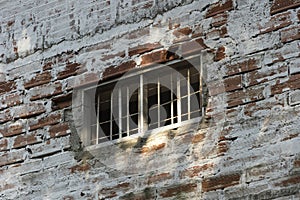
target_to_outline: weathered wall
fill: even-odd
[[[277,199],[300,199],[300,124],[300,41],[300,0],[229,0],[225,1],[167,0],[136,0],[92,1],[29,1],[24,2],[6,1],[0,2],[0,95],[0,199]],[[200,51],[204,54],[203,62],[207,71],[207,83],[209,91],[209,102],[205,119],[201,123],[172,130],[148,137],[146,141],[133,140],[90,151],[84,151],[78,144],[78,123],[73,123],[82,116],[75,110],[80,107],[73,88],[90,83],[95,84],[101,79],[137,66],[141,67],[154,62],[165,62],[177,58],[172,52],[183,56]]]

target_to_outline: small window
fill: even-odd
[[[94,95],[93,103],[86,115],[94,109],[96,114],[93,117],[89,116],[90,129],[89,134],[86,138],[88,145],[92,145],[127,137],[132,135],[167,126],[174,127],[182,122],[196,118],[200,118],[204,114],[203,101],[203,95],[202,72],[200,64],[195,66],[186,61],[177,61],[172,64],[160,66],[151,66],[140,69],[133,70],[117,79],[100,83],[95,90]],[[200,60],[199,57],[195,58]]]

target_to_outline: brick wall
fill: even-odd
[[[300,181],[300,53],[300,0],[295,0],[222,0],[197,1],[189,0],[144,0],[88,1],[83,3],[79,1],[29,1],[24,2],[6,1],[0,3],[0,193],[0,199],[197,199],[300,199]],[[147,138],[134,138],[112,145],[86,150],[80,145],[81,115],[80,87],[93,84],[136,67],[143,67],[158,62],[162,63],[201,52],[207,73],[206,82],[209,94],[205,119],[199,124],[192,124],[165,132],[156,133]]]

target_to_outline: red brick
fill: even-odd
[[[3,186],[0,186],[0,192],[4,192],[3,191],[15,188],[15,185],[5,183]]]
[[[8,140],[6,138],[2,138],[1,140],[0,138],[0,151],[3,151],[8,150]]]
[[[284,90],[289,90],[300,89],[300,74],[293,74],[295,75],[291,75],[287,81],[282,82],[279,80],[277,81],[275,85],[271,86],[271,94],[273,95],[277,94],[281,94]]]
[[[215,16],[213,16],[211,25],[214,27],[219,27],[225,25],[227,22],[228,14],[226,13],[222,13]]]
[[[71,131],[70,132],[69,124],[67,123],[59,123],[61,124],[54,125],[49,128],[49,133],[51,138],[65,136],[65,135],[69,135]]]
[[[70,168],[71,173],[79,172],[83,172],[87,171],[91,169],[91,167],[88,163],[84,163],[84,164],[77,165]]]
[[[23,97],[24,99],[23,95],[22,95],[18,93],[13,93],[11,94],[3,95],[1,100],[0,109],[1,109],[14,106],[19,105],[23,102]]]
[[[144,54],[141,58],[142,60],[141,65],[148,65],[156,63],[161,63],[176,59],[178,56],[173,53],[166,50],[161,50],[159,51],[153,52],[146,54]]]
[[[218,143],[217,148],[217,152],[219,156],[222,155],[224,155],[229,149],[228,142],[226,141],[222,141]]]
[[[52,83],[45,85],[35,87],[30,89],[28,93],[31,95],[30,100],[32,101],[36,100],[53,96],[60,94],[63,92],[62,89],[62,84],[59,82],[55,82],[57,83]]]
[[[136,193],[131,192],[120,197],[120,200],[146,200],[151,199],[151,200],[156,198],[156,196],[155,189],[151,188],[146,188],[141,192],[134,192]]]
[[[219,189],[222,189],[239,184],[240,178],[240,174],[229,174],[227,175],[222,175],[215,177],[205,178],[202,183],[202,190],[203,192],[207,192]]]
[[[283,13],[275,15],[266,23],[265,24],[261,24],[259,25],[260,33],[266,33],[274,31],[290,25],[291,23],[292,25],[291,16],[291,12],[285,12],[287,13]]]
[[[286,187],[292,185],[299,184],[300,182],[300,175],[296,175],[294,176],[286,177],[285,179],[279,182],[274,184],[276,186],[281,186]]]
[[[28,81],[24,83],[25,90],[26,89],[27,89],[40,85],[45,84],[50,82],[52,78],[51,72],[49,71],[44,72],[39,74],[36,74],[35,77]]]
[[[106,68],[104,72],[103,73],[102,77],[103,81],[105,79],[112,78],[118,76],[119,76],[136,67],[136,62],[132,60],[125,62],[121,64],[118,66],[113,66]]]
[[[249,103],[255,101],[264,99],[264,93],[263,95],[264,87],[262,86],[258,87],[253,88],[253,87],[245,89],[246,90],[231,92],[233,93],[228,94],[228,98],[227,103],[228,103],[228,107],[232,107],[245,104],[245,103]]]
[[[227,0],[225,3],[219,2],[216,3],[211,5],[208,9],[207,13],[206,14],[206,18],[211,17],[220,13],[224,13],[225,12],[233,9],[234,8],[233,5],[233,1],[231,0]]]
[[[154,152],[159,150],[165,147],[166,145],[166,143],[160,143],[162,144],[155,145],[148,147],[144,147],[141,149],[141,153],[145,153],[143,154]]]
[[[67,93],[69,94],[64,94],[53,98],[52,101],[52,109],[55,110],[63,109],[71,106],[72,104],[72,93]]]
[[[174,30],[173,34],[174,36],[180,38],[178,37],[186,36],[192,33],[192,29],[189,27],[183,27],[185,28],[181,28],[177,30]]]
[[[162,47],[163,46],[159,43],[145,43],[147,44],[140,45],[135,47],[129,48],[129,52],[128,53],[130,57],[134,55],[142,54],[148,52],[149,52],[158,48]]]
[[[283,65],[284,66],[278,66],[267,68],[260,70],[258,70],[252,71],[246,74],[245,75],[247,82],[247,86],[251,86],[263,83],[273,79],[275,79],[271,77],[283,77],[287,75],[288,67]]]
[[[68,63],[66,66],[65,70],[58,73],[57,78],[60,79],[64,79],[68,77],[76,75],[79,71],[81,66],[81,64],[77,63]]]
[[[224,80],[212,82],[208,83],[209,93],[212,97],[213,96],[217,95],[221,93],[232,91],[240,89],[243,87],[242,82],[242,76],[240,75],[235,75],[237,76],[227,77],[229,78],[224,78]]]
[[[299,168],[300,168],[300,160],[295,160],[294,163],[294,167]]]
[[[160,193],[160,196],[164,198],[171,197],[178,195],[182,193],[186,193],[193,192],[197,190],[197,184],[195,183],[190,183],[188,184],[183,184],[169,187],[165,189],[164,190],[164,191]]]
[[[260,63],[259,60],[253,59],[255,58],[250,58],[250,59],[243,61],[235,63],[236,64],[227,65],[227,75],[233,75],[250,71],[260,68],[259,63]]]
[[[99,191],[99,196],[104,196],[105,200],[107,198],[111,198],[117,196],[116,191],[121,192],[128,191],[130,188],[130,183],[124,182],[125,183],[121,183],[115,186],[109,187],[104,188]]]
[[[0,114],[0,123],[3,123],[11,120],[12,118],[10,111],[11,110],[3,110],[5,111],[1,111]]]
[[[274,0],[270,11],[272,15],[277,13],[280,12],[300,6],[300,0]]]
[[[201,38],[197,38],[199,39],[191,40],[193,41],[184,42],[181,47],[182,55],[185,56],[192,54],[200,53],[202,49],[203,50],[207,48],[208,48],[206,44],[205,44],[203,39]]]
[[[214,164],[210,163],[208,164],[206,164],[198,166],[194,166],[189,168],[185,170],[180,173],[180,177],[183,178],[187,177],[192,178],[196,176],[199,176],[200,172],[202,172],[212,169],[214,166]]]
[[[7,93],[5,92],[10,92],[15,89],[16,89],[16,85],[14,81],[10,81],[0,84],[0,94]]]
[[[298,14],[297,14],[299,22],[300,20],[300,10],[298,10]]]
[[[151,184],[155,183],[154,184],[159,182],[163,182],[164,181],[172,178],[172,175],[169,173],[160,173],[162,174],[158,174],[148,177],[147,184]]]
[[[147,28],[139,29],[132,32],[127,35],[126,38],[131,40],[132,39],[140,38],[145,36],[150,35],[150,29],[148,26]]]
[[[13,148],[18,148],[33,144],[40,143],[42,142],[42,139],[41,138],[37,136],[38,132],[34,132],[36,131],[29,133],[30,134],[25,134],[17,136],[14,140]]]
[[[290,28],[289,28],[281,31],[281,41],[284,43],[292,41],[299,39],[300,39],[300,26],[295,26]]]
[[[29,124],[29,130],[33,130],[45,127],[45,126],[50,125],[56,124],[60,122],[62,117],[60,113],[51,114],[36,121],[30,121]]]
[[[21,134],[22,133],[25,131],[23,123],[19,122],[15,123],[14,123],[6,126],[5,128],[1,129],[0,128],[0,133],[5,137],[9,137]]]
[[[17,119],[18,118],[27,118],[38,115],[45,112],[46,110],[43,104],[41,103],[27,103],[29,104],[24,104],[15,109],[14,115],[13,117]]]
[[[13,164],[16,163],[23,162],[24,160],[24,156],[25,150],[18,150],[20,151],[7,152],[1,155],[0,156],[0,167],[7,165]]]
[[[205,134],[202,133],[194,135],[191,142],[194,144],[198,143],[203,141],[205,137]]]
[[[215,54],[214,61],[218,61],[222,60],[226,57],[225,50],[226,50],[224,46],[221,46],[220,48],[219,46]]]

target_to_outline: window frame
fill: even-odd
[[[84,88],[83,91],[83,99],[82,97],[83,104],[84,122],[85,131],[81,138],[83,143],[85,147],[93,148],[93,146],[105,146],[112,143],[116,143],[125,140],[143,136],[155,133],[178,128],[185,125],[192,123],[196,123],[200,122],[205,113],[204,100],[205,102],[203,79],[204,73],[203,69],[202,56],[201,54],[197,54],[188,57],[184,59],[178,59],[168,62],[164,64],[153,64],[144,67],[131,69],[129,74],[122,75],[119,77],[101,81],[99,84]],[[92,136],[91,123],[91,118],[97,118],[95,112],[93,111],[95,103],[95,97],[97,88],[122,80],[127,79],[131,77],[138,76],[140,81],[140,86],[143,86],[143,74],[153,71],[167,65],[168,66],[176,69],[176,68],[181,66],[185,63],[191,66],[193,62],[199,63],[199,109],[201,109],[201,116],[194,118],[190,118],[183,121],[179,118],[181,118],[181,97],[179,93],[175,94],[180,97],[180,98],[177,98],[177,117],[179,117],[176,123],[171,123],[171,124],[148,130],[143,127],[144,115],[139,113],[145,113],[139,108],[143,109],[143,104],[142,106],[138,105],[138,133],[127,136],[112,140],[112,137],[107,141],[95,144],[90,144],[92,140],[88,138]],[[140,96],[143,96],[143,90],[138,91],[138,104],[143,103]],[[190,101],[188,101],[188,105],[190,106]],[[190,109],[187,114],[190,115]],[[189,99],[190,93],[187,95]]]

